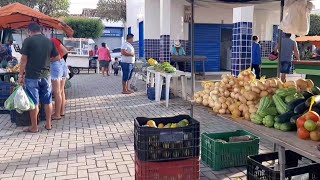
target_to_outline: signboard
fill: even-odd
[[[187,23],[191,23],[191,16],[192,18],[191,14],[192,16],[191,11],[191,6],[184,6],[184,22]]]
[[[122,37],[123,35],[123,28],[105,28],[103,32],[103,33],[102,37]]]

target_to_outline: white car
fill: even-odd
[[[117,57],[120,62],[121,60],[121,48],[119,47],[120,48],[116,48],[111,51],[111,61],[114,62],[114,59]]]

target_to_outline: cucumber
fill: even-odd
[[[288,105],[288,110],[292,111],[292,109],[293,111],[295,107],[301,103],[305,102],[305,99],[298,99],[294,101]]]
[[[316,95],[315,97],[314,95],[315,101],[313,105],[313,106],[318,105],[320,104],[320,95]],[[305,101],[306,106],[310,107],[309,106],[311,105],[311,101],[312,97],[308,98],[306,102]]]
[[[285,132],[289,131],[293,131],[296,130],[296,125],[289,122],[285,123],[282,123],[280,126],[280,130]]]
[[[312,93],[315,95],[320,95],[320,88],[316,86],[315,86],[311,88]]]
[[[294,108],[294,113],[298,114],[302,114],[303,113],[307,110],[308,110],[309,107],[307,106],[305,102],[303,102],[299,104]]]
[[[307,99],[314,95],[314,94],[308,91],[306,91],[302,92],[302,93],[305,99]]]
[[[297,115],[292,111],[285,113],[280,115],[276,117],[275,118],[275,122],[282,123],[290,122],[290,118],[295,115]]]
[[[290,118],[290,123],[295,124],[296,124],[297,119],[303,115],[301,114],[297,115],[295,115]]]

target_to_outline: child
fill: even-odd
[[[120,68],[120,64],[117,57],[115,57],[115,61],[112,66],[114,71],[114,75],[117,76],[118,76],[119,68]]]

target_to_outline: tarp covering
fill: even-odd
[[[53,28],[55,29],[64,31],[68,37],[72,37],[74,32],[71,27],[70,27],[64,23],[57,19],[53,18],[31,8],[26,6],[19,3],[15,3],[7,5],[1,8],[0,9],[0,27],[3,28],[7,28],[18,29],[28,27],[26,26],[32,22],[36,22],[43,26]]]
[[[314,45],[318,48],[320,47],[320,36],[303,36],[301,37],[297,37],[296,40],[298,42],[309,42]]]

